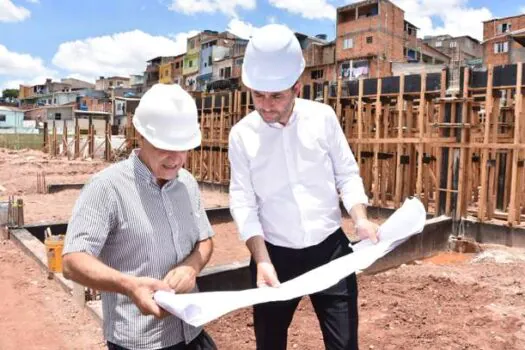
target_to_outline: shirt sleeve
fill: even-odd
[[[116,203],[115,198],[111,195],[113,192],[109,185],[102,179],[98,178],[94,178],[84,186],[79,197],[76,202],[68,226],[64,244],[63,255],[74,252],[84,252],[92,255],[98,257],[105,243],[108,236],[116,224]]]
[[[251,177],[248,160],[243,149],[243,146],[236,133],[232,131],[229,137],[228,157],[229,156],[231,174],[229,191],[230,209],[233,218],[239,230],[241,239],[245,241],[255,236],[264,236],[263,230],[258,215],[258,207]]]
[[[334,111],[330,108],[328,120],[328,134],[329,152],[333,166],[336,186],[340,193],[345,207],[348,212],[357,204],[361,204],[368,205],[368,198],[365,191],[362,179],[359,172],[359,167],[349,145],[348,141],[345,136]]]

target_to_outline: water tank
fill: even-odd
[[[315,37],[319,39],[324,40],[326,41],[327,39],[327,35],[325,34],[317,34]]]

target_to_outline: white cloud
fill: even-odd
[[[248,22],[243,21],[237,18],[232,18],[229,22],[226,30],[231,33],[236,35],[241,38],[245,39],[249,39],[255,30],[259,28]],[[268,23],[277,23],[277,19],[274,17],[268,17]],[[285,26],[285,24],[281,24]]]
[[[95,78],[91,76],[87,76],[80,74],[77,73],[67,74],[66,78],[71,78],[80,80],[91,83],[95,84],[96,80]]]
[[[40,0],[25,0],[28,2],[34,4],[40,4]]]
[[[291,13],[300,15],[307,19],[323,19],[336,20],[336,8],[325,0],[269,0],[270,4],[277,8],[289,11]]]
[[[24,79],[19,79],[7,80],[3,82],[0,82],[0,91],[7,89],[19,89],[19,85],[25,85],[30,86],[44,84],[47,79],[51,79],[54,81],[59,81],[60,79],[53,72],[52,74],[36,76],[36,77]]]
[[[241,38],[245,39],[249,39],[255,29],[257,29],[255,26],[250,23],[242,21],[242,20],[235,18],[229,22],[226,30],[231,33],[236,35]]]
[[[477,7],[469,6],[469,0],[443,0],[439,1],[429,0],[393,0],[394,3],[405,11],[405,19],[420,28],[419,36],[432,35],[449,34],[453,36],[468,35],[481,40],[483,36],[483,21],[493,18],[491,11],[485,7]],[[432,17],[438,18],[442,21],[442,25],[433,25]]]
[[[25,8],[21,6],[17,6],[10,0],[0,0],[0,22],[19,22],[24,20],[30,17],[30,11]]]
[[[4,46],[0,44],[0,75],[24,77],[32,77],[36,75],[42,75],[55,73],[46,68],[42,60],[42,59],[27,54],[23,54],[10,51]]]
[[[168,7],[169,10],[183,13],[189,15],[199,13],[208,13],[210,14],[220,12],[230,16],[237,17],[237,8],[241,8],[247,10],[253,10],[256,6],[256,0],[172,0],[171,4]]]
[[[521,14],[522,13],[525,13],[525,6],[522,6],[520,9]]]
[[[138,30],[133,31],[98,37],[62,43],[52,60],[53,64],[66,71],[95,79],[99,76],[116,75],[127,75],[144,71],[147,60],[160,56],[173,56],[186,52],[186,40],[188,36],[194,35],[198,32],[180,33],[169,38],[162,36],[153,36]]]

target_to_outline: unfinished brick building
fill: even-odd
[[[517,63],[521,62],[525,62],[525,14],[520,15],[496,19],[483,22],[483,60],[485,65],[500,65]]]
[[[441,53],[429,47],[417,39],[417,27],[405,20],[404,11],[389,0],[368,0],[337,8],[336,58],[338,73],[343,79],[356,79],[360,77],[379,77],[391,75],[392,63],[418,62],[429,63],[446,63],[447,57]]]

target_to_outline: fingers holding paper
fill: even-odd
[[[377,243],[379,240],[379,225],[367,219],[359,219],[356,223],[356,232],[360,239],[370,239],[373,243]]]

